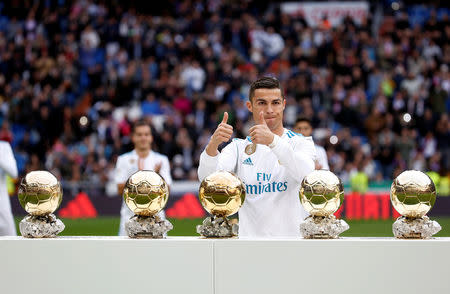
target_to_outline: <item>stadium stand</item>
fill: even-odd
[[[381,20],[375,21],[376,7],[372,5],[368,17],[358,24],[348,16],[338,27],[333,27],[326,21],[317,27],[310,27],[303,17],[282,14],[277,4],[259,4],[255,1],[170,1],[157,11],[159,16],[141,12],[138,1],[119,6],[116,1],[2,1],[0,9],[0,139],[12,143],[21,174],[37,169],[47,169],[62,179],[68,189],[82,183],[90,187],[93,182],[100,190],[108,186],[117,155],[130,149],[131,122],[144,116],[151,123],[155,139],[154,149],[170,157],[174,180],[195,180],[199,156],[223,112],[228,111],[237,137],[246,136],[250,123],[245,103],[250,83],[258,77],[267,74],[276,76],[284,85],[286,102],[285,123],[291,127],[299,114],[311,119],[315,128],[315,140],[326,148],[331,169],[346,183],[359,171],[363,171],[371,182],[390,180],[405,168],[433,172],[448,185],[450,174],[450,72],[450,24],[447,15],[430,6],[426,8],[431,12],[421,19],[410,11],[394,11],[384,4]],[[329,141],[334,134],[338,140]]]

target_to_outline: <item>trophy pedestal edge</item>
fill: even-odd
[[[300,232],[303,238],[308,239],[334,239],[339,238],[339,234],[349,229],[349,225],[345,221],[340,219],[336,219],[334,215],[322,217],[323,216],[310,216],[306,218],[304,222],[300,224]]]
[[[38,216],[36,215],[27,215],[20,221],[19,225],[19,229],[22,236],[26,238],[54,238],[65,229],[64,223],[53,214],[49,214],[47,215]]]
[[[197,226],[196,229],[197,233],[201,235],[201,237],[206,238],[234,238],[238,236],[239,229],[239,225],[230,220],[225,217],[217,216],[210,216],[205,218],[202,224]]]
[[[399,239],[428,239],[438,232],[442,229],[438,222],[430,220],[429,217],[425,216],[418,218],[409,218],[404,216],[400,216],[393,224],[392,228],[394,236]]]
[[[173,229],[173,225],[168,220],[162,219],[157,215],[149,216],[145,216],[133,215],[125,224],[125,230],[127,234],[130,238],[145,239],[160,239],[164,238],[167,234],[167,232]]]

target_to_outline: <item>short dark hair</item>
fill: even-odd
[[[283,97],[283,92],[279,80],[273,77],[267,76],[260,78],[252,83],[249,92],[249,100],[251,101],[252,98],[256,89],[280,89],[282,97]]]
[[[151,128],[150,124],[144,119],[141,119],[137,120],[137,121],[133,123],[132,129],[132,133],[134,134],[137,128],[143,126],[147,126],[151,129],[149,130],[152,131]]]
[[[312,123],[310,119],[304,116],[301,116],[297,118],[295,124],[295,125],[301,122],[305,122],[308,123],[312,128]]]

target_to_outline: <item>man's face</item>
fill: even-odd
[[[306,121],[303,121],[296,123],[293,129],[294,132],[299,133],[306,137],[308,137],[312,135],[312,129],[311,125],[307,122]]]
[[[145,126],[140,126],[136,127],[134,132],[132,135],[132,141],[134,145],[135,149],[142,150],[148,150],[151,148],[151,144],[153,140],[150,127],[143,125]]]
[[[284,98],[282,97],[280,89],[268,89],[262,88],[254,90],[254,96],[250,98],[251,100],[247,102],[247,107],[252,114],[255,122],[259,122],[260,111],[262,111],[264,115],[264,119],[270,130],[275,130],[283,126],[283,112],[285,108],[286,103]]]

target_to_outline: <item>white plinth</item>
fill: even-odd
[[[312,293],[341,294],[356,293],[360,294],[413,293],[450,293],[450,238],[442,238],[431,240],[398,240],[391,238],[346,238],[335,240],[263,240],[217,241],[214,246],[215,250],[215,294],[233,293],[237,288],[239,293],[256,293],[260,294],[271,293]],[[226,273],[232,273],[236,286],[232,285],[226,277]]]
[[[213,252],[212,242],[200,242],[195,238],[180,238],[149,240],[139,239],[131,239],[125,237],[61,237],[54,239],[29,239],[0,237],[0,294],[45,294],[55,293],[62,294],[109,294],[118,293],[122,294],[155,293],[194,293],[209,294],[213,293],[213,270],[212,266]]]
[[[227,239],[201,239],[193,237],[171,237],[159,240],[139,239],[130,239],[123,237],[62,237],[54,239],[24,239],[20,237],[0,237],[0,293],[31,293],[36,294],[65,293],[178,293],[238,294],[291,293],[397,293],[450,293],[450,238],[438,238],[430,240],[398,240],[391,238],[346,238],[334,240],[279,239],[273,240]]]

